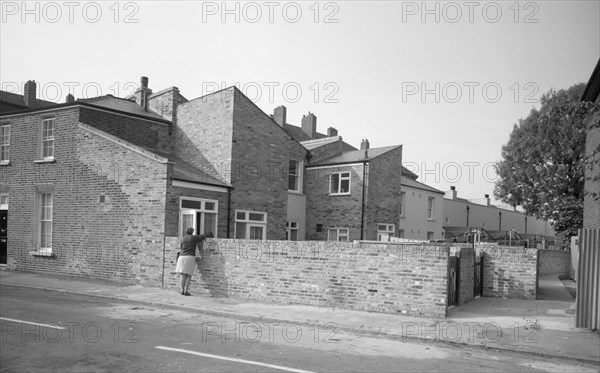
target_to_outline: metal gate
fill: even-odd
[[[460,262],[460,258],[455,256],[449,256],[448,278],[447,301],[448,306],[456,305],[458,304],[459,284]]]
[[[479,261],[474,263],[474,297],[479,296],[483,296],[483,276],[484,270],[483,272],[484,267],[483,263],[484,259],[483,256],[479,256]]]

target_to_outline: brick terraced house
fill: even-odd
[[[77,100],[71,95],[61,104],[35,100],[35,82],[27,82],[24,96],[1,91],[0,110],[0,209],[3,224],[0,233],[5,253],[2,260],[10,269],[79,275],[158,285],[164,284],[167,247],[191,225],[199,233],[212,233],[218,238],[287,240],[375,240],[384,235],[397,236],[400,204],[402,146],[370,149],[366,140],[359,150],[344,142],[333,127],[326,135],[317,132],[315,114],[303,116],[301,128],[286,123],[285,107],[277,107],[273,116],[268,116],[234,86],[190,101],[182,96],[176,86],[153,93],[146,78],[142,77],[140,89],[128,98],[106,96]]]

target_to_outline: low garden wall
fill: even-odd
[[[394,244],[352,243],[313,241],[266,241],[219,239],[209,239],[203,244],[202,260],[198,262],[190,293],[202,291],[216,297],[229,297],[267,303],[311,305],[439,318],[444,318],[447,312],[446,295],[447,287],[448,249],[442,246],[415,244]],[[165,270],[164,287],[179,287],[179,278],[174,272],[178,241],[176,237],[167,237],[165,252]]]
[[[539,262],[538,271],[539,275],[557,274],[566,275],[570,275],[571,263],[571,251],[563,250],[539,250],[538,254],[539,258]]]
[[[502,246],[487,244],[478,244],[475,249],[477,253],[483,256],[484,261],[483,292],[483,296],[488,297],[499,297],[521,299],[535,299],[537,288],[537,269],[538,249],[525,249],[521,247],[516,247]]]

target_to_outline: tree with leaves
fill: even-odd
[[[498,199],[513,206],[522,206],[526,213],[542,219],[551,221],[553,228],[564,242],[569,242],[571,236],[577,235],[577,229],[581,228],[583,219],[585,160],[586,117],[598,111],[598,106],[588,102],[580,102],[586,84],[580,83],[566,90],[550,91],[542,96],[540,109],[531,109],[530,115],[515,124],[506,145],[502,149],[502,160],[494,166],[499,177],[493,193]]]

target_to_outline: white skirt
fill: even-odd
[[[177,273],[181,273],[189,275],[193,275],[196,265],[195,256],[179,256],[177,263],[176,270]]]

